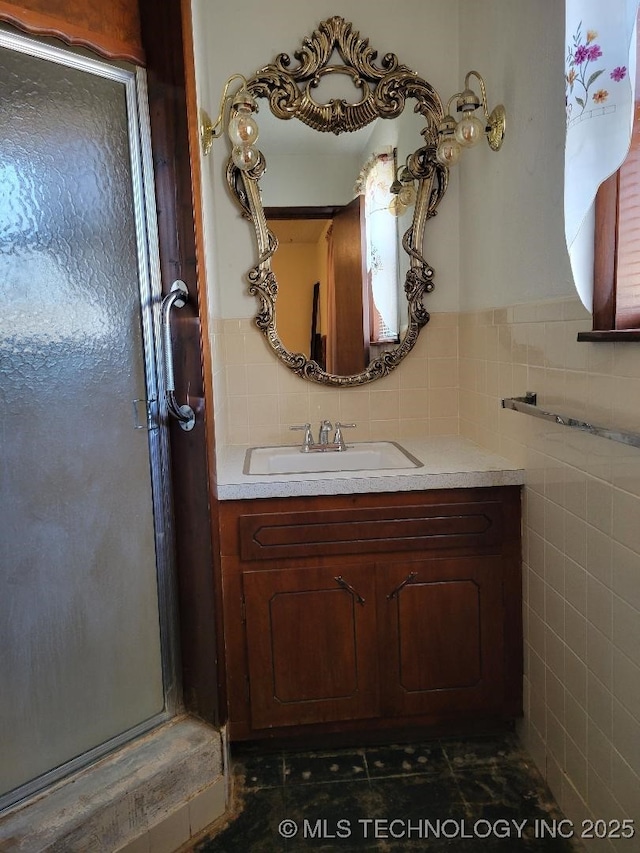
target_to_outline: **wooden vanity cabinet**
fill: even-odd
[[[231,738],[248,739],[340,731],[449,726],[462,730],[465,720],[501,720],[521,714],[522,658],[520,536],[520,486],[369,495],[269,499],[221,502],[221,535],[224,625]]]

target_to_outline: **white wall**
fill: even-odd
[[[564,101],[564,4],[555,0],[497,0],[479,3],[475,0],[461,0],[460,37],[464,48],[460,56],[460,77],[470,69],[481,71],[487,85],[489,110],[501,101],[506,109],[506,133],[502,149],[496,153],[483,143],[464,154],[460,164],[460,234],[461,238],[460,307],[464,310],[497,307],[575,294],[564,238],[563,203],[565,114]]]

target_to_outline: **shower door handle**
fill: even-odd
[[[188,290],[184,282],[176,279],[172,284],[170,292],[163,298],[161,306],[161,316],[163,340],[163,347],[166,387],[165,395],[168,409],[171,415],[177,419],[181,428],[186,431],[192,430],[195,424],[196,418],[193,409],[187,404],[180,406],[175,399],[175,382],[173,366],[173,354],[171,337],[170,316],[172,307],[180,308],[185,305],[189,297]]]

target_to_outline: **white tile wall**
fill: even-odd
[[[357,423],[357,429],[349,433],[355,441],[382,438],[393,440],[431,435],[458,434],[458,322],[456,313],[434,313],[419,337],[418,342],[401,368],[370,385],[342,390],[310,383],[298,377],[278,362],[252,320],[219,320],[214,322],[214,369],[217,445],[259,445],[296,442],[290,431],[291,425],[309,422],[316,425],[322,418]]]
[[[640,833],[640,451],[501,408],[500,398],[536,391],[540,406],[596,423],[640,430],[640,343],[577,343],[576,332],[590,328],[590,318],[576,298],[513,306],[504,309],[459,315],[460,433],[527,467],[524,503],[525,715],[521,735],[568,817],[577,825],[584,817],[607,820],[632,818]],[[589,851],[630,851],[638,845],[636,840],[586,841]]]

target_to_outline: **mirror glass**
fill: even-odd
[[[253,171],[241,173],[230,163],[227,174],[231,189],[256,230],[260,263],[249,272],[250,289],[261,303],[256,322],[279,358],[302,377],[332,385],[357,385],[390,373],[412,348],[428,317],[422,297],[433,288],[433,272],[422,256],[423,228],[446,190],[447,170],[436,162],[437,124],[443,114],[439,98],[430,85],[388,53],[379,67],[374,64],[375,54],[344,19],[335,17],[323,23],[294,55],[300,66],[283,54],[248,80],[248,89],[257,101],[261,161]]]
[[[260,149],[268,165],[260,181],[263,206],[268,226],[279,242],[271,261],[278,283],[277,321],[280,338],[287,349],[305,354],[333,373],[348,374],[363,371],[374,357],[397,346],[408,328],[408,305],[403,288],[410,258],[402,248],[402,237],[411,226],[415,201],[411,199],[399,216],[389,209],[394,197],[390,187],[409,156],[422,142],[421,132],[426,122],[409,101],[402,115],[392,120],[377,119],[362,130],[338,135],[318,133],[300,122],[278,120],[264,104],[259,113]],[[338,351],[336,364],[327,363],[327,352],[334,351],[334,326],[330,321],[327,265],[332,255],[342,257],[349,247],[330,246],[330,238],[351,242],[363,239],[368,250],[358,286],[367,302],[369,325],[365,326],[366,316],[354,318],[348,357]],[[364,221],[342,230],[333,226],[334,218],[350,205],[358,194],[365,194]]]

